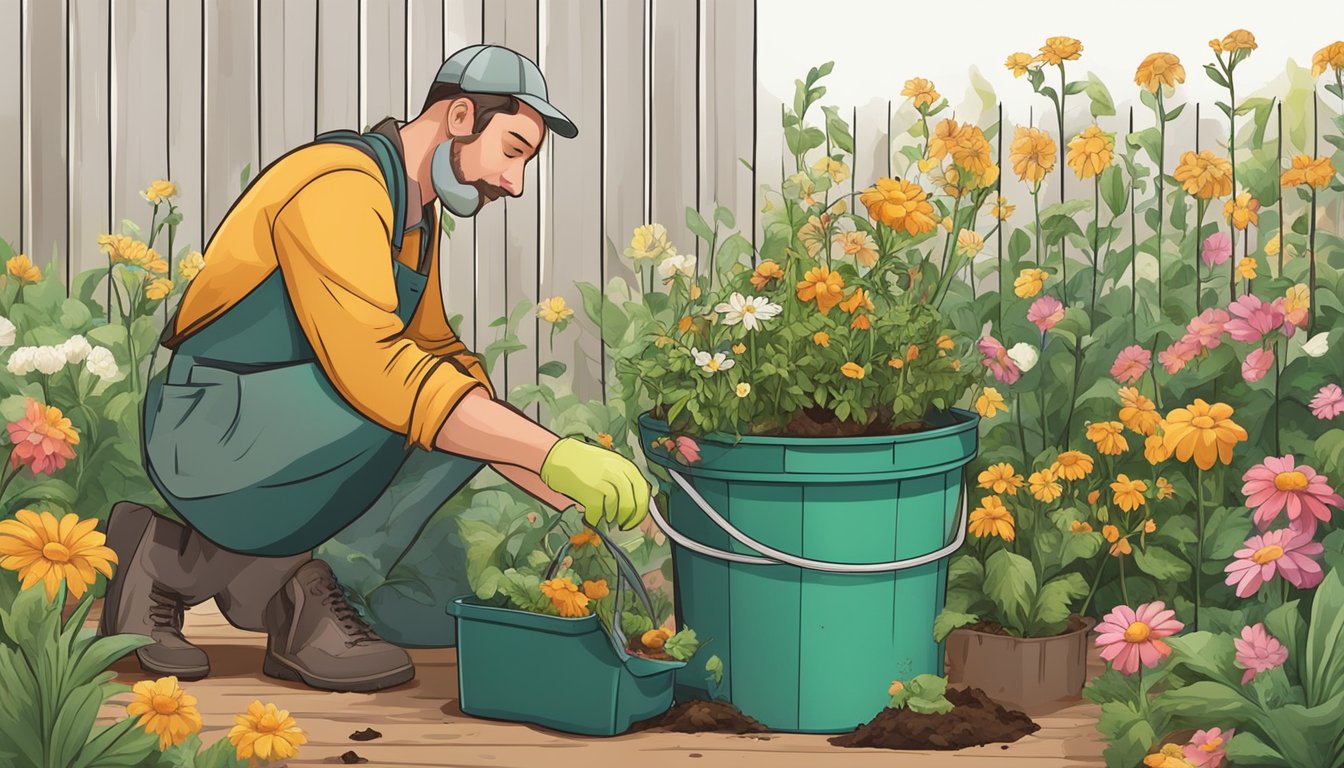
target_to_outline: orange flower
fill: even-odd
[[[1143,528],[1144,532],[1150,534],[1155,532],[1157,527],[1155,521],[1151,518],[1149,518],[1144,521]]]
[[[1112,162],[1114,155],[1114,140],[1111,135],[1101,130],[1096,124],[1087,127],[1084,131],[1069,142],[1066,162],[1080,179],[1091,178],[1101,174]]]
[[[145,680],[135,683],[132,694],[133,698],[126,708],[129,717],[138,717],[138,725],[148,733],[157,735],[161,751],[184,741],[202,728],[202,719],[197,706],[197,699],[179,688],[177,676],[167,676],[153,681]]]
[[[1229,160],[1208,150],[1197,153],[1190,151],[1184,152],[1172,177],[1180,183],[1187,193],[1203,200],[1230,195],[1232,191],[1232,168]]]
[[[1286,187],[1294,187],[1305,184],[1318,189],[1322,189],[1328,186],[1333,177],[1335,172],[1330,160],[1326,155],[1314,158],[1304,154],[1300,154],[1293,157],[1291,169],[1283,172],[1281,179],[1282,185]]]
[[[280,710],[272,703],[263,704],[255,699],[246,713],[235,716],[235,724],[228,734],[229,742],[235,746],[236,755],[239,761],[248,761],[254,766],[261,762],[285,760],[295,756],[299,747],[307,742],[307,737],[287,710]]]
[[[1094,531],[1090,523],[1085,521],[1073,521],[1070,526],[1072,533],[1090,533]]]
[[[1223,215],[1232,225],[1235,229],[1244,230],[1251,224],[1258,226],[1258,210],[1260,206],[1259,202],[1251,197],[1249,193],[1243,192],[1231,199],[1225,204]]]
[[[834,238],[834,242],[842,247],[845,254],[854,257],[857,263],[865,267],[871,268],[877,263],[878,255],[876,244],[870,235],[862,231],[838,232]]]
[[[1163,477],[1158,477],[1155,482],[1157,490],[1157,499],[1162,500],[1175,497],[1174,486],[1168,480]]]
[[[798,283],[796,291],[799,299],[804,302],[815,301],[819,312],[826,314],[840,302],[845,286],[843,278],[838,272],[832,272],[826,265],[819,265],[805,272],[804,280]]]
[[[1112,545],[1110,549],[1110,555],[1118,557],[1132,554],[1132,548],[1128,538],[1121,538]]]
[[[940,99],[940,95],[936,90],[932,82],[924,78],[913,78],[906,81],[901,95],[912,98],[914,106],[918,109],[925,106],[931,106]]]
[[[1117,477],[1116,481],[1111,483],[1110,487],[1113,492],[1113,502],[1125,512],[1131,512],[1137,509],[1146,502],[1144,495],[1147,489],[1147,483],[1137,479],[1131,480],[1127,474],[1120,473]]]
[[[1050,470],[1057,476],[1063,479],[1073,481],[1081,479],[1091,472],[1093,468],[1093,460],[1091,456],[1080,451],[1073,450],[1060,453]]]
[[[598,443],[609,450],[613,448],[614,442],[612,435],[602,432],[597,435]]]
[[[590,599],[574,582],[563,578],[556,578],[541,582],[540,589],[544,596],[549,598],[561,617],[570,618],[577,618],[589,615],[591,611],[588,607]]]
[[[1119,419],[1128,428],[1139,434],[1147,436],[1154,435],[1161,420],[1153,402],[1133,387],[1124,387],[1119,390],[1119,394],[1122,406],[1119,412]]]
[[[1210,404],[1197,397],[1193,404],[1185,408],[1177,408],[1167,414],[1163,427],[1165,447],[1181,462],[1193,460],[1200,469],[1209,470],[1218,460],[1225,464],[1231,464],[1235,444],[1249,439],[1246,430],[1232,420],[1234,412],[1232,407],[1223,403]]]
[[[870,311],[874,311],[874,306],[869,295],[860,287],[856,287],[849,297],[840,303],[841,310],[852,314],[857,311],[861,306]]]
[[[27,255],[19,254],[9,259],[6,264],[8,272],[22,283],[34,283],[41,279],[41,271],[31,261]]]
[[[759,291],[764,290],[770,281],[782,278],[784,274],[782,269],[779,264],[772,260],[764,260],[757,265],[750,280],[751,284]]]
[[[1140,63],[1135,76],[1135,82],[1149,91],[1156,93],[1159,87],[1165,86],[1170,88],[1185,81],[1186,75],[1184,68],[1178,57],[1173,54],[1165,52],[1158,52],[1149,55]]]
[[[1166,448],[1164,439],[1161,435],[1153,434],[1146,438],[1145,443],[1144,456],[1151,465],[1156,465],[1166,460],[1170,457],[1170,451]]]
[[[905,355],[905,360],[908,362],[912,362],[919,358],[919,349],[917,345],[911,344],[907,348]]]
[[[871,323],[867,315],[858,315],[853,320],[851,324],[851,328],[857,330],[862,330],[866,331],[871,329]]]
[[[933,208],[924,190],[914,183],[901,179],[882,177],[875,185],[861,193],[860,200],[867,208],[870,218],[897,231],[903,231],[914,237],[934,229]]]
[[[816,345],[823,347],[829,347],[830,343],[830,338],[828,334],[822,330],[814,334],[813,340]]]
[[[1097,445],[1098,451],[1104,455],[1118,455],[1128,450],[1128,444],[1123,435],[1124,426],[1121,422],[1113,421],[1093,422],[1087,426],[1086,437]]]
[[[570,536],[570,543],[573,549],[578,549],[586,545],[590,545],[594,548],[600,548],[602,545],[602,541],[599,535],[593,529],[585,528],[578,533]]]
[[[1064,36],[1055,36],[1047,39],[1045,44],[1040,49],[1040,53],[1036,58],[1049,65],[1058,65],[1064,61],[1079,60],[1083,46],[1079,40]]]
[[[1112,543],[1116,542],[1120,537],[1119,529],[1114,525],[1105,525],[1102,530],[1102,534],[1106,541]]]
[[[983,497],[981,506],[971,512],[968,527],[969,532],[976,537],[982,538],[997,536],[1006,541],[1013,541],[1015,537],[1014,520],[1012,515],[1004,506],[998,496]]]
[[[1005,61],[1005,67],[1010,70],[1015,78],[1026,74],[1030,66],[1035,62],[1035,58],[1031,54],[1024,52],[1016,52],[1009,55]]]
[[[1057,155],[1057,150],[1054,140],[1044,130],[1033,128],[1017,128],[1010,149],[1010,160],[1015,174],[1023,181],[1038,183],[1053,170]]]
[[[998,463],[992,465],[978,475],[978,484],[981,488],[992,491],[997,494],[1004,494],[1015,495],[1025,482],[1022,475],[1017,473],[1013,466],[1007,463]]]
[[[847,362],[841,366],[841,371],[844,376],[854,379],[863,379],[865,374],[864,367],[854,362]]]
[[[80,443],[79,435],[68,418],[64,417],[60,409],[53,406],[46,406],[34,399],[28,398],[26,416],[8,425],[9,436],[14,446],[9,462],[13,467],[27,466],[33,474],[51,474],[65,466],[66,461],[75,457],[73,446]]]
[[[1089,505],[1094,505],[1098,502],[1100,495],[1100,490],[1093,490],[1088,494],[1087,499]]]
[[[65,583],[71,596],[79,599],[96,580],[95,570],[110,578],[112,574],[112,563],[118,562],[115,553],[105,545],[105,534],[96,530],[96,519],[80,520],[75,514],[67,513],[59,519],[49,512],[36,513],[27,509],[18,509],[13,518],[0,521],[0,567],[17,572],[21,589],[27,589],[41,582],[48,600],[54,599],[61,583]]]
[[[1336,41],[1320,49],[1312,57],[1312,77],[1319,77],[1329,68],[1333,68],[1337,74],[1344,72],[1344,41]]]
[[[585,580],[583,583],[583,593],[591,600],[599,600],[605,597],[609,594],[609,587],[606,579],[599,579],[595,580]]]
[[[1220,46],[1222,52],[1231,53],[1241,50],[1255,50],[1258,46],[1253,34],[1249,31],[1245,29],[1236,29],[1222,39]]]

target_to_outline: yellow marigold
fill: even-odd
[[[1124,387],[1119,390],[1121,405],[1119,413],[1119,420],[1128,428],[1139,434],[1147,436],[1155,434],[1161,418],[1156,409],[1154,403],[1143,395],[1134,387]]]
[[[813,339],[814,343],[822,347],[829,347],[830,343],[830,338],[828,334],[822,330],[814,334]]]
[[[1071,531],[1074,533],[1089,533],[1093,532],[1093,527],[1089,522],[1083,521],[1073,521],[1070,525]]]
[[[1028,486],[1033,497],[1039,501],[1049,503],[1059,498],[1062,493],[1062,486],[1056,474],[1048,467],[1032,473],[1028,479]]]
[[[735,389],[735,393],[737,397],[742,398],[749,396],[751,389],[751,385],[746,382],[740,382]]]
[[[1144,455],[1146,460],[1152,465],[1156,465],[1166,460],[1170,457],[1170,451],[1166,449],[1164,438],[1160,435],[1154,434],[1147,437],[1145,441]]]
[[[132,692],[132,699],[125,708],[129,717],[139,717],[138,725],[148,733],[158,735],[160,751],[181,743],[202,728],[202,719],[197,707],[197,699],[180,689],[177,676],[168,676],[152,681],[146,680],[135,683]]]
[[[172,281],[166,278],[156,278],[146,284],[145,294],[148,299],[157,301],[166,298],[172,290],[173,286]]]
[[[579,618],[590,614],[589,604],[590,599],[572,580],[561,578],[556,578],[541,582],[540,589],[544,596],[549,598],[561,617],[570,618]]]
[[[1170,481],[1163,477],[1158,477],[1155,482],[1157,490],[1157,499],[1162,500],[1172,498],[1175,494],[1174,487]]]
[[[1210,404],[1197,397],[1192,405],[1184,408],[1176,408],[1166,415],[1163,426],[1165,447],[1181,462],[1193,460],[1200,469],[1207,470],[1220,460],[1223,464],[1231,464],[1235,444],[1249,439],[1246,430],[1232,420],[1234,409],[1225,403]]]
[[[829,176],[833,184],[838,184],[848,179],[850,172],[848,165],[841,161],[829,156],[822,156],[813,166],[813,170]]]
[[[1259,202],[1251,197],[1249,193],[1243,192],[1230,199],[1224,206],[1223,215],[1236,230],[1245,230],[1248,225],[1258,225],[1258,210],[1260,206]]]
[[[1254,257],[1244,257],[1238,261],[1237,271],[1240,277],[1247,280],[1256,279],[1258,263]]]
[[[867,314],[861,314],[854,317],[851,323],[851,328],[853,329],[866,331],[871,329],[871,322]]]
[[[1113,494],[1113,502],[1125,512],[1132,512],[1145,503],[1144,493],[1147,489],[1147,483],[1141,480],[1135,479],[1131,480],[1127,474],[1122,473],[1117,475],[1116,481],[1109,484]]]
[[[1064,61],[1079,60],[1083,46],[1079,40],[1064,36],[1054,36],[1048,38],[1045,43],[1040,49],[1040,53],[1037,58],[1044,63],[1051,65],[1059,65]]]
[[[841,371],[844,376],[854,379],[863,379],[865,374],[863,366],[851,361],[841,366]]]
[[[1057,148],[1055,142],[1048,133],[1041,129],[1020,127],[1015,130],[1013,141],[1010,146],[1010,162],[1016,175],[1023,181],[1038,183],[1054,169],[1057,155]]]
[[[178,265],[178,270],[179,274],[184,280],[189,281],[193,280],[198,275],[205,265],[205,262],[202,254],[196,251],[191,251]]]
[[[601,432],[597,436],[597,442],[605,448],[609,449],[613,449],[614,441],[612,434]]]
[[[994,203],[991,207],[991,215],[1001,221],[1005,221],[1011,217],[1015,211],[1015,206],[1008,203],[1006,197],[1002,195],[997,195]]]
[[[1184,758],[1184,750],[1181,744],[1168,743],[1163,745],[1158,753],[1145,756],[1142,763],[1147,768],[1192,768],[1192,764]]]
[[[159,254],[142,241],[123,235],[103,235],[98,238],[99,244],[113,264],[125,264],[139,267],[157,274],[167,274],[167,264]]]
[[[1280,250],[1280,238],[1278,234],[1276,234],[1267,241],[1264,247],[1265,253],[1269,256],[1275,256],[1279,254]]]
[[[1242,50],[1253,50],[1258,47],[1253,34],[1249,31],[1245,29],[1236,29],[1223,38],[1221,42],[1221,52],[1230,53]]]
[[[1103,525],[1102,534],[1105,540],[1110,543],[1116,542],[1120,537],[1119,529],[1114,525]]]
[[[1024,52],[1016,52],[1009,55],[1005,61],[1005,67],[1010,70],[1015,78],[1025,75],[1030,67],[1037,60],[1031,54]]]
[[[877,245],[866,231],[855,231],[837,233],[834,238],[834,242],[842,247],[845,255],[853,257],[857,263],[865,267],[870,268],[876,264],[878,259]]]
[[[1141,62],[1136,72],[1135,83],[1156,94],[1158,88],[1164,86],[1170,88],[1185,81],[1186,75],[1184,68],[1177,56],[1167,52],[1157,52],[1149,55]]]
[[[978,479],[979,487],[992,491],[997,494],[1003,494],[1016,495],[1017,491],[1023,486],[1024,480],[1022,475],[1018,474],[1011,464],[1005,463],[998,463],[991,466],[979,474]]]
[[[1144,521],[1143,527],[1143,531],[1148,534],[1155,533],[1157,528],[1155,520],[1149,518]]]
[[[871,300],[871,297],[860,287],[856,287],[849,297],[844,300],[840,303],[840,308],[844,311],[851,314],[862,308],[873,311],[875,307]]]
[[[772,260],[764,260],[757,265],[750,279],[751,284],[759,291],[764,290],[771,281],[782,278],[784,274],[782,269],[778,263]]]
[[[1132,546],[1127,538],[1121,538],[1111,546],[1109,551],[1110,555],[1118,557],[1126,555],[1132,554]]]
[[[1203,200],[1226,196],[1232,194],[1232,168],[1229,160],[1208,150],[1199,152],[1187,151],[1183,153],[1177,167],[1173,173],[1173,177],[1187,193]]]
[[[148,187],[139,194],[150,203],[156,204],[173,197],[177,196],[179,190],[173,182],[166,180],[153,180]]]
[[[969,229],[961,229],[958,235],[958,248],[960,252],[970,258],[973,258],[979,254],[984,246],[984,240],[982,236],[975,232]]]
[[[1093,468],[1093,460],[1090,455],[1076,450],[1062,452],[1050,468],[1053,473],[1064,480],[1075,481],[1081,479],[1091,472]]]
[[[884,177],[878,180],[875,186],[864,191],[860,197],[861,202],[865,205],[871,218],[897,231],[903,231],[915,237],[934,229],[933,208],[924,190],[912,182]]]
[[[1020,298],[1030,298],[1036,296],[1043,288],[1048,276],[1046,272],[1038,268],[1024,268],[1014,282],[1015,294]]]
[[[1337,74],[1344,71],[1344,41],[1336,41],[1320,49],[1312,57],[1312,77],[1318,77],[1326,72],[1327,68],[1333,68]]]
[[[41,582],[48,600],[54,600],[60,586],[64,581],[71,596],[79,599],[96,580],[96,571],[110,578],[112,574],[112,564],[117,562],[117,555],[105,545],[105,534],[96,530],[97,519],[80,520],[75,514],[68,513],[59,518],[47,511],[39,513],[26,509],[18,509],[13,518],[0,521],[0,567],[17,572],[21,589],[27,589]]]
[[[644,260],[653,260],[673,250],[669,242],[666,229],[662,224],[653,223],[637,226],[633,231],[629,245],[625,250],[625,255],[636,262]]]
[[[537,313],[538,317],[549,324],[557,324],[574,315],[574,310],[569,307],[564,297],[556,295],[539,303]]]
[[[671,637],[671,633],[667,630],[663,628],[656,628],[643,632],[640,638],[640,643],[646,648],[653,650],[659,650],[664,648],[666,641]]]
[[[921,165],[921,170],[926,172],[937,165],[933,161],[941,160],[949,154],[958,134],[962,130],[961,125],[956,119],[946,118],[935,124],[933,135],[928,137],[928,158],[931,162],[926,165]]]
[[[599,549],[602,545],[601,537],[593,530],[585,527],[584,529],[570,537],[570,543],[573,549],[578,549],[586,545]]]
[[[912,78],[905,82],[901,95],[913,99],[914,106],[918,109],[935,104],[941,97],[930,80],[923,78]]]
[[[23,283],[34,283],[41,280],[42,275],[40,269],[33,264],[27,255],[20,254],[10,258],[6,261],[8,273]]]
[[[977,537],[982,538],[997,536],[1006,541],[1013,541],[1015,537],[1014,518],[1002,503],[1001,499],[997,496],[987,496],[982,498],[981,505],[971,512],[968,529],[971,534]]]
[[[235,724],[229,734],[229,741],[234,745],[238,760],[253,764],[291,759],[297,754],[298,748],[307,742],[307,737],[287,711],[278,709],[273,703],[262,704],[258,699],[250,705],[248,711],[235,717]]]
[[[955,343],[951,337],[945,334],[944,335],[940,335],[936,341],[936,346],[939,350],[948,351],[955,349]]]
[[[609,594],[609,587],[606,579],[597,579],[595,580],[586,580],[583,582],[582,591],[589,599],[594,601],[599,600],[605,597]]]
[[[797,297],[804,302],[815,302],[820,313],[826,314],[841,301],[845,285],[843,278],[838,272],[834,272],[824,265],[819,265],[805,272],[803,281],[798,283],[796,289]]]
[[[975,408],[982,418],[988,419],[994,417],[1000,410],[1004,411],[1008,409],[1003,396],[993,387],[985,387],[975,402]]]
[[[1294,187],[1305,184],[1318,189],[1322,189],[1328,186],[1333,177],[1335,172],[1329,157],[1323,156],[1313,158],[1308,155],[1300,154],[1293,157],[1291,169],[1283,172],[1281,178],[1282,185],[1286,187]]]
[[[1128,444],[1123,434],[1124,425],[1117,421],[1092,422],[1087,426],[1086,437],[1095,443],[1100,453],[1104,455],[1119,455],[1128,450]]]
[[[1114,156],[1114,138],[1109,134],[1101,130],[1098,125],[1093,124],[1069,142],[1066,162],[1080,179],[1091,178],[1100,174],[1111,164]]]
[[[993,149],[981,129],[977,126],[967,124],[960,127],[951,139],[948,148],[955,164],[975,178],[965,180],[968,187],[983,188],[991,185],[997,180],[998,170],[993,161]]]

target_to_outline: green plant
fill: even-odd
[[[919,714],[946,714],[955,707],[946,697],[947,681],[945,677],[924,674],[916,676],[907,682],[894,681],[889,691],[891,695],[890,708],[895,709],[907,708]]]

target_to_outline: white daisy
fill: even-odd
[[[720,303],[715,307],[715,311],[723,314],[724,325],[735,325],[741,322],[747,330],[754,331],[759,329],[761,321],[771,319],[782,312],[782,306],[771,302],[766,297],[745,297],[740,293],[734,292],[729,298],[728,302]]]

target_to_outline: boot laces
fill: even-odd
[[[155,584],[150,591],[150,600],[149,617],[155,630],[165,630],[181,638],[181,632],[184,609],[184,604],[181,597],[162,588]]]
[[[313,584],[312,593],[321,598],[321,604],[326,607],[336,619],[342,629],[350,638],[344,642],[348,648],[365,643],[379,642],[381,640],[350,603],[344,590],[330,575]]]

